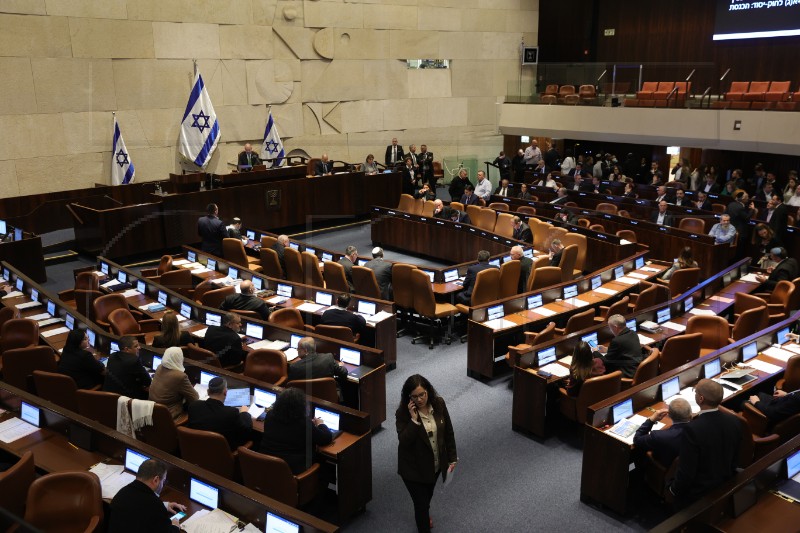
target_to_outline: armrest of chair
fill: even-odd
[[[773,315],[781,313],[785,313],[785,308],[783,304],[767,304],[768,312],[771,315]]]
[[[755,448],[754,453],[754,460],[759,459],[779,446],[780,442],[780,436],[774,433],[765,437],[759,437],[753,436],[753,440]]]
[[[188,413],[182,413],[174,422],[176,426],[182,426],[188,423]]]
[[[145,319],[137,322],[144,333],[156,332],[160,331],[160,326],[161,322],[157,319]]]
[[[240,446],[247,449],[251,449],[253,445],[253,440],[249,440]],[[238,457],[238,448],[237,450],[233,450],[232,453],[235,457]]]
[[[288,377],[287,376],[283,376],[273,383],[273,385],[277,386],[281,386],[287,381]]]
[[[771,293],[754,293],[750,295],[752,296],[756,296],[766,301],[767,303],[771,295],[769,294]]]
[[[745,419],[753,435],[759,437],[767,433],[769,422],[766,416],[757,409],[750,402],[744,402],[741,414]]]
[[[304,325],[306,331],[310,332],[314,332],[315,330],[314,326],[307,324]]]
[[[298,503],[302,504],[311,500],[317,492],[319,485],[319,477],[320,463],[314,463],[310,468],[295,477],[297,483],[298,499]]]
[[[85,528],[84,533],[91,533],[95,531],[98,526],[100,522],[101,517],[94,515],[90,520],[88,524],[86,530]]]
[[[74,296],[74,289],[66,289],[68,290],[64,290],[57,293],[60,300],[65,301],[74,301],[75,297]]]
[[[566,328],[554,328],[554,332],[556,335],[563,336],[565,333]]]
[[[654,280],[655,282],[668,287],[670,282],[670,280],[665,280],[661,278],[657,278]]]

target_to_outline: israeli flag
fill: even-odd
[[[203,169],[207,166],[218,143],[220,135],[219,124],[208,93],[205,87],[201,76],[198,71],[195,75],[193,86],[182,121],[179,140],[179,153]]]
[[[279,167],[285,165],[285,155],[284,148],[270,110],[263,140],[261,152],[262,159],[277,159],[274,161],[263,161],[267,167]]]
[[[114,129],[112,150],[111,173],[112,185],[128,184],[134,182],[135,172],[134,166],[124,143],[116,117],[114,117]]]

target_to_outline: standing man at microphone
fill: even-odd
[[[386,148],[385,161],[385,165],[390,168],[392,168],[398,163],[402,162],[404,159],[404,154],[402,146],[398,144],[397,138],[393,138],[391,144]]]

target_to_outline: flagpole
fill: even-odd
[[[111,165],[111,169],[112,169],[110,177],[111,185],[114,186],[114,173],[113,169],[115,156],[114,151],[113,140],[115,133],[114,122],[115,124],[115,115],[116,117],[115,111],[112,111],[112,144]]]

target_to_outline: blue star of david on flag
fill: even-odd
[[[194,121],[191,126],[199,129],[201,134],[205,128],[210,128],[209,124],[208,124],[210,116],[205,115],[201,109],[199,114],[192,114]],[[201,119],[205,119],[203,123],[200,123]]]
[[[135,171],[133,163],[125,146],[118,123],[115,116],[114,121],[114,130],[112,148],[111,175],[111,180],[113,185],[129,184],[134,181]]]
[[[182,120],[178,148],[180,154],[202,168],[207,166],[220,139],[220,128],[209,94],[198,71],[195,76],[193,85]]]
[[[267,159],[263,163],[268,167],[277,167],[282,166],[286,163],[285,158],[284,148],[270,110],[264,136],[261,153],[269,155],[263,159]]]

